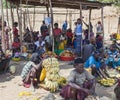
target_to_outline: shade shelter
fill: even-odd
[[[14,4],[18,7],[22,4],[26,5],[29,6],[27,5],[40,6],[45,6],[47,8],[48,14],[49,16],[49,11],[51,15],[50,16],[52,20],[51,25],[51,30],[53,30],[53,21],[54,23],[53,18],[53,12],[52,8],[55,7],[60,8],[75,9],[79,9],[80,11],[80,18],[82,18],[82,10],[90,10],[89,17],[89,22],[90,24],[91,14],[91,10],[94,9],[100,9],[101,7],[101,15],[102,25],[103,23],[103,7],[107,5],[111,5],[107,3],[101,3],[95,0],[6,0],[9,1],[9,2]],[[21,25],[20,22],[21,22],[20,20],[20,16],[18,16],[20,33],[22,32],[21,29],[22,29],[20,25]],[[53,52],[54,50],[54,41],[53,43]],[[90,28],[90,25],[89,26]],[[90,38],[90,35],[89,36]]]

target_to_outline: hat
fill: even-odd
[[[77,58],[74,60],[74,64],[77,64],[84,63],[83,59],[81,58]]]

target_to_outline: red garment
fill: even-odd
[[[13,33],[14,37],[18,37],[18,29],[15,27],[13,27]]]
[[[55,29],[53,30],[54,34],[54,36],[59,36],[62,32],[60,28]]]
[[[21,44],[20,46],[20,42],[13,42],[12,47],[15,48],[20,48]]]
[[[68,38],[72,38],[73,37],[73,33],[71,32],[67,32],[67,36]]]

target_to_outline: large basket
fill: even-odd
[[[63,61],[70,61],[74,60],[74,57],[72,56],[70,57],[60,56],[60,59]]]

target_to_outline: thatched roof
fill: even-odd
[[[102,3],[95,1],[91,0],[93,1],[88,0],[90,1],[86,0],[51,0],[52,2],[52,7],[66,8],[73,9],[80,9],[80,4],[82,4],[82,8],[85,9],[98,9],[102,7],[103,6],[109,5],[111,4]],[[7,0],[13,3],[18,5],[21,4],[29,5],[38,6],[48,6],[49,8],[49,2],[48,1],[50,0]]]

